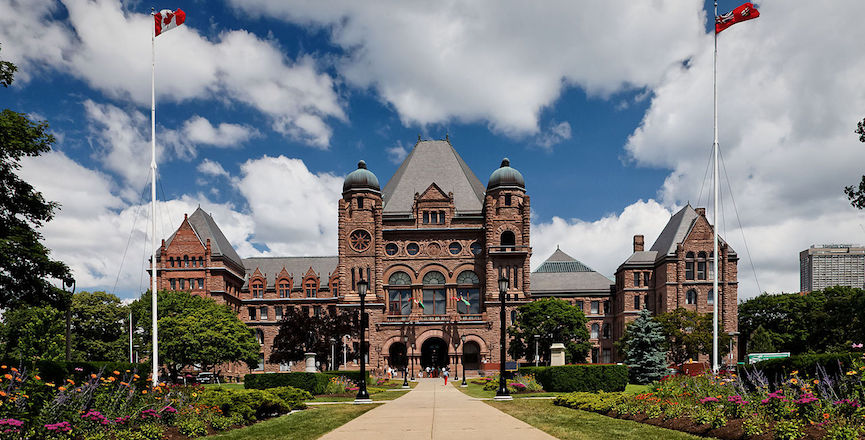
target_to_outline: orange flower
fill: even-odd
[[[12,375],[7,373],[7,374],[4,375],[5,378],[11,380],[13,378]]]
[[[128,370],[125,370],[126,373],[130,373],[130,370],[126,369]]]
[[[108,381],[112,382],[116,380],[114,377],[110,377],[109,376]]]
[[[0,391],[0,396],[5,397],[7,395],[4,391]]]
[[[142,394],[147,394],[147,390],[142,390]]]
[[[113,372],[114,375],[119,375],[120,373],[119,371],[115,370]]]
[[[824,413],[823,416],[824,420],[829,419],[830,415],[828,413]]]
[[[56,385],[52,383],[45,383],[46,386],[53,387]]]
[[[34,376],[35,380],[41,380],[41,377],[38,375],[36,375]]]
[[[93,372],[90,376],[92,377],[90,378],[95,378],[98,376],[94,373]]]
[[[797,384],[798,380],[797,382],[797,379],[794,378],[789,381],[793,384]]]
[[[139,379],[140,377],[140,376],[136,374],[133,376],[135,379]]]
[[[5,369],[8,367],[6,365],[2,365],[1,367],[0,365],[0,368]]]
[[[16,372],[18,372],[18,369],[14,367],[13,368],[12,366],[11,371]]]
[[[69,379],[65,380],[72,385],[76,384],[75,383],[73,380]]]
[[[67,389],[65,387],[61,386],[57,388],[59,389],[57,390],[64,391]]]

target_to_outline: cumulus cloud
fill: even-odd
[[[552,124],[546,132],[540,134],[536,139],[536,143],[543,148],[548,150],[560,143],[571,138],[571,127],[569,123],[565,121],[565,122],[556,123]]]
[[[197,170],[201,173],[209,176],[220,177],[229,177],[229,173],[217,162],[212,161],[208,159],[204,159],[197,167]]]
[[[388,155],[388,159],[395,164],[401,164],[408,154],[408,150],[404,147],[400,141],[397,145],[386,149]]]
[[[157,38],[157,92],[160,102],[179,102],[200,98],[230,99],[251,107],[268,116],[274,129],[288,137],[321,148],[328,148],[332,132],[327,119],[345,120],[345,116],[330,76],[320,72],[314,59],[306,55],[296,60],[288,60],[274,41],[262,39],[244,30],[221,32],[214,42],[202,36],[192,22]],[[3,56],[29,71],[52,69],[70,73],[112,98],[147,105],[150,101],[149,85],[151,72],[149,38],[153,21],[149,15],[126,12],[118,0],[63,0],[69,18],[61,21],[55,17],[61,8],[56,2],[48,0],[27,2],[0,0],[0,41],[4,41]],[[19,79],[27,80],[27,75],[19,75]]]
[[[213,126],[206,118],[196,115],[191,118],[184,123],[182,129],[188,141],[197,144],[203,144],[221,147],[236,147],[249,139],[258,135],[258,132],[254,128],[243,125],[227,123],[221,123],[217,126]]]
[[[541,7],[522,1],[424,2],[383,2],[372,4],[347,0],[322,3],[314,1],[285,2],[277,0],[229,0],[237,8],[253,15],[263,15],[330,31],[331,40],[346,52],[337,68],[352,85],[374,89],[381,98],[396,109],[404,123],[439,124],[453,119],[469,122],[488,122],[494,130],[510,134],[535,134],[538,130],[539,110],[554,103],[565,85],[579,85],[592,96],[606,97],[622,90],[656,86],[670,68],[692,55],[705,22],[702,1],[663,0],[651,2],[610,1],[602,3],[550,2]]]

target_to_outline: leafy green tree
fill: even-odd
[[[49,151],[55,139],[48,131],[47,123],[30,121],[25,115],[5,108],[0,114],[0,308],[14,307],[19,305],[48,303],[68,305],[68,300],[59,289],[54,288],[49,282],[48,278],[63,279],[70,277],[70,272],[66,264],[49,258],[49,250],[40,242],[42,238],[37,229],[52,219],[57,203],[47,201],[28,183],[20,179],[15,172],[22,166],[20,162],[23,157],[33,157]],[[16,65],[2,60],[0,64],[0,84],[7,88],[12,82]]]
[[[511,338],[508,353],[516,359],[534,355],[534,335],[539,335],[539,354],[545,362],[550,360],[551,356],[550,347],[552,343],[560,342],[565,344],[567,363],[584,362],[591,347],[587,325],[587,319],[581,310],[565,301],[551,298],[533,301],[518,307],[517,317],[513,325],[508,328],[508,334]]]
[[[625,363],[629,368],[630,379],[632,383],[645,384],[659,380],[666,375],[667,365],[667,353],[665,349],[665,339],[662,327],[658,322],[654,320],[651,314],[647,309],[643,308],[638,317],[626,327],[623,337],[619,346],[625,354]]]
[[[274,339],[269,362],[278,363],[298,362],[304,359],[304,354],[309,352],[316,353],[316,357],[321,363],[322,370],[329,364],[326,360],[331,358],[331,339],[335,340],[334,351],[339,360],[342,347],[339,342],[343,335],[360,335],[359,312],[351,312],[345,311],[337,313],[333,310],[318,316],[310,315],[307,310],[290,307],[286,307],[277,335]]]
[[[233,362],[244,362],[252,368],[257,367],[260,350],[260,346],[254,336],[253,330],[240,320],[237,315],[229,306],[217,303],[212,299],[177,291],[159,291],[158,296],[158,327],[160,364],[164,365],[172,379],[176,381],[183,369],[195,365],[200,365],[203,370],[208,371],[221,364]],[[143,340],[141,344],[151,352],[151,296],[149,290],[129,306],[133,309],[133,321],[138,324],[139,331]]]
[[[128,319],[128,308],[122,304],[119,298],[115,295],[104,292],[89,292],[83,291],[73,295],[71,307],[72,343],[75,358],[88,361],[128,361],[127,345]]]
[[[858,188],[854,186],[849,186],[845,187],[844,191],[851,203],[851,205],[859,209],[865,209],[865,176],[863,176],[858,186]],[[859,135],[859,141],[865,143],[865,119],[857,123],[857,128],[854,132]]]
[[[775,340],[776,341],[778,337],[770,331],[759,325],[756,330],[751,335],[747,343],[747,353],[771,353],[776,352]]]
[[[50,306],[35,306],[7,310],[3,315],[3,321],[0,325],[0,340],[3,346],[4,357],[19,360],[63,360],[65,356],[65,321],[63,312]]]
[[[680,364],[691,359],[697,359],[700,354],[710,355],[712,349],[713,332],[712,327],[712,317],[710,313],[703,314],[682,308],[678,308],[674,311],[658,315],[655,319],[661,324],[671,359],[675,363]],[[719,357],[723,358],[729,351],[730,336],[719,330]]]

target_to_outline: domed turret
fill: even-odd
[[[508,158],[504,158],[499,169],[495,170],[491,175],[487,187],[487,191],[499,188],[518,188],[524,191],[525,189],[525,182],[521,173],[510,166],[510,162]]]
[[[380,191],[380,186],[377,178],[374,173],[368,170],[365,162],[362,159],[358,164],[358,169],[348,174],[344,182],[343,188],[343,192],[360,189]]]

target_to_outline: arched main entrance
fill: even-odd
[[[477,342],[473,341],[467,341],[463,347],[463,354],[462,361],[465,369],[470,370],[480,370],[480,348]]]
[[[394,342],[389,349],[389,366],[398,370],[401,370],[408,365],[406,345],[401,342]]]
[[[421,368],[432,367],[442,368],[448,365],[448,347],[443,339],[436,337],[431,337],[422,344],[421,351]]]

